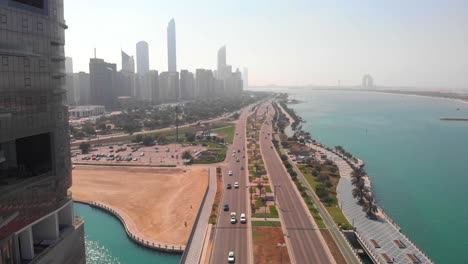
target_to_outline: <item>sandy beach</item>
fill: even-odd
[[[185,245],[187,241],[206,188],[208,183],[208,170],[203,167],[177,168],[112,167],[101,166],[77,166],[73,171],[73,185],[72,190],[74,199],[78,201],[93,202],[100,202],[122,211],[127,217],[126,222],[130,222],[136,229],[131,232],[151,241],[158,241],[162,243]]]

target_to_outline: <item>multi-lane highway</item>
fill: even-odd
[[[240,224],[240,214],[245,213],[248,217],[250,216],[247,195],[247,178],[246,173],[247,169],[246,158],[246,121],[249,114],[248,110],[244,110],[241,114],[236,127],[233,143],[228,149],[227,158],[227,165],[223,166],[224,194],[220,206],[229,205],[229,210],[225,212],[222,208],[216,225],[214,243],[210,260],[210,263],[216,264],[223,263],[227,263],[229,250],[235,252],[235,263],[251,263],[251,241],[250,220],[245,224]],[[237,223],[231,225],[230,218],[231,211],[237,213]],[[232,189],[225,189],[228,183],[232,184]],[[239,188],[234,187],[235,182],[239,182]],[[228,171],[232,171],[232,176],[228,176]],[[245,170],[240,170],[242,166]]]
[[[264,104],[259,110],[259,114],[267,114],[266,123],[262,125],[260,137],[260,146],[262,154],[270,180],[272,185],[276,185],[276,199],[284,231],[286,232],[285,236],[292,262],[295,263],[336,263],[331,254],[317,226],[284,166],[272,143],[272,130],[271,121],[274,114],[274,110],[271,104]]]

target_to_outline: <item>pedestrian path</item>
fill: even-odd
[[[216,168],[211,168],[210,170],[208,191],[202,205],[201,204],[202,208],[195,226],[194,225],[195,230],[188,244],[186,250],[189,250],[186,253],[185,262],[183,258],[181,263],[192,264],[198,264],[200,260],[202,253],[205,240],[206,231],[208,227],[208,223],[212,207],[215,197],[217,188],[216,175]]]
[[[365,213],[352,195],[353,186],[351,183],[351,177],[352,169],[349,164],[336,154],[320,147],[314,146],[317,149],[326,154],[328,158],[334,161],[337,165],[339,169],[341,178],[337,187],[337,196],[339,204],[348,220],[356,229],[356,234],[373,259],[380,263],[434,263],[407,237],[401,231],[401,230],[391,219],[384,215],[377,220],[368,219]]]

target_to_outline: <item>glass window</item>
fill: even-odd
[[[43,9],[44,7],[44,0],[12,0],[12,2],[16,2],[19,3],[33,7]]]

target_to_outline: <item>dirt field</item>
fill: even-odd
[[[130,219],[137,228],[137,232],[149,240],[158,241],[162,243],[185,245],[187,241],[202,199],[208,183],[208,169],[201,167],[190,167],[186,169],[180,168],[161,168],[85,166],[77,166],[73,171],[73,185],[72,190],[74,199],[81,201],[93,201],[107,204],[124,212]]]
[[[254,227],[252,237],[253,235],[254,256],[254,260],[255,264],[280,264],[282,263],[287,264],[291,263],[289,257],[287,247],[281,249],[276,245],[280,242],[284,243],[284,239],[283,234],[281,228],[263,227]],[[281,257],[281,251],[282,253],[282,260]]]

